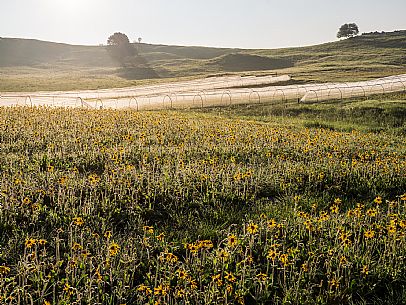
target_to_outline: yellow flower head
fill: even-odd
[[[38,240],[38,244],[41,246],[46,246],[44,245],[48,242],[47,241],[43,239],[39,239],[41,240]]]
[[[157,237],[156,235],[156,239],[160,240],[158,241],[163,241],[165,236],[165,234],[164,233],[160,233]]]
[[[35,239],[30,238],[26,240],[25,243],[25,247],[29,249],[36,244],[37,240],[36,242],[36,239]]]
[[[218,252],[217,254],[220,259],[225,261],[226,260],[227,260],[230,254],[229,253],[229,252],[223,249],[219,251]]]
[[[179,278],[183,280],[187,279],[188,275],[187,271],[186,271],[182,269],[180,270],[178,270],[177,273]]]
[[[146,233],[149,234],[153,234],[154,232],[154,228],[151,226],[144,226],[143,228]]]
[[[288,264],[288,254],[281,254],[279,257],[280,262],[285,266]]]
[[[330,209],[331,213],[336,214],[339,212],[339,206],[338,205],[334,205],[330,207]]]
[[[257,276],[257,278],[260,282],[264,282],[266,281],[268,277],[267,274],[262,273],[258,273],[260,274],[257,274],[256,278]]]
[[[110,256],[114,256],[117,255],[118,251],[119,253],[120,247],[116,242],[115,244],[113,241],[109,247],[109,252]]]
[[[375,231],[373,230],[369,230],[364,233],[365,238],[370,239],[372,239],[375,235]]]
[[[268,252],[267,258],[273,260],[271,261],[275,261],[275,260],[278,256],[277,250],[276,252],[274,249],[270,249]]]
[[[228,246],[232,247],[236,246],[238,242],[238,238],[234,235],[232,234],[228,236]]]
[[[78,251],[82,250],[82,246],[78,243],[74,242],[76,243],[73,243],[72,248],[72,250],[77,251]]]
[[[236,282],[236,278],[230,271],[230,273],[226,271],[225,274],[224,278],[229,282],[233,283]]]
[[[397,232],[396,231],[397,229],[395,225],[391,224],[387,226],[387,230],[389,234],[393,234]]]
[[[333,278],[334,279],[332,279],[328,281],[329,287],[329,288],[333,290],[334,289],[338,289],[339,285],[339,284],[338,280]]]
[[[374,209],[368,209],[366,213],[369,217],[373,217],[377,215],[377,209],[373,208]]]
[[[2,275],[6,275],[10,272],[10,268],[6,266],[2,265],[4,266],[0,266],[0,276]]]
[[[309,270],[308,264],[307,263],[303,263],[301,266],[301,270],[304,272],[308,272]]]
[[[258,225],[253,223],[251,223],[247,225],[247,229],[246,227],[248,233],[251,234],[256,234],[258,231]]]
[[[268,221],[267,224],[268,229],[272,229],[276,227],[277,226],[277,222],[273,219],[272,219]]]
[[[83,217],[74,217],[73,220],[73,224],[77,226],[82,226],[84,223],[83,219],[81,218]]]

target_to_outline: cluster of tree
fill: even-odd
[[[359,34],[359,30],[357,25],[354,23],[350,23],[348,24],[344,24],[340,27],[338,32],[337,34],[337,38],[346,38],[355,36]]]
[[[131,44],[127,35],[119,32],[117,32],[112,35],[108,37],[107,43],[107,47],[109,52],[113,59],[117,60],[124,68],[133,61],[134,56],[138,55],[136,47],[132,44]]]

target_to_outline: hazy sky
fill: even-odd
[[[132,42],[141,36],[146,43],[252,48],[272,48],[315,44],[334,40],[340,24],[351,22],[357,23],[361,32],[380,31],[389,31],[397,29],[406,29],[406,0],[275,0],[149,0],[145,1],[129,0],[0,0],[0,37],[12,37],[29,38],[78,44],[95,45],[106,42],[108,36],[113,33],[119,31],[127,34]]]

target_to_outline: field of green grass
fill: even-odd
[[[33,107],[0,107],[0,304],[119,304],[134,305],[185,304],[402,305],[406,302],[406,96],[406,92],[321,102],[274,101],[267,103],[159,111],[109,110]],[[104,47],[75,46],[20,39],[0,39],[0,91],[74,90],[120,87],[225,74],[262,75],[272,72],[293,74],[292,83],[363,80],[406,72],[406,30],[389,33],[376,33],[311,47],[270,50],[244,50],[138,44],[140,69],[125,70],[112,61]]]
[[[217,48],[191,47],[138,44],[140,67],[125,69],[112,60],[104,46],[76,46],[29,40],[4,38],[0,39],[0,91],[39,91],[94,89],[131,86],[149,83],[192,78],[211,75],[234,74],[260,75],[265,73],[292,74],[295,80],[311,82],[354,81],[406,73],[405,49],[406,31],[384,33],[367,34],[345,40],[307,47],[266,50],[225,49]]]
[[[406,145],[406,94],[396,94],[367,100],[349,100],[311,104],[292,103],[219,107],[196,110],[141,112],[129,111],[37,108],[0,108],[0,303],[5,304],[363,304],[406,304]]]

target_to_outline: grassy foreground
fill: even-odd
[[[211,109],[209,113],[167,112],[146,112],[70,109],[0,108],[0,304],[406,304],[406,216],[406,154],[404,121],[391,124],[396,119],[389,100],[384,107],[376,101],[353,101],[359,111],[369,112],[372,107],[382,109],[380,118],[366,126],[359,123],[356,110],[344,115],[331,105],[306,105],[282,107],[293,111],[288,115],[275,106]],[[351,129],[325,127],[331,123],[352,125]],[[395,105],[405,112],[403,96]]]

